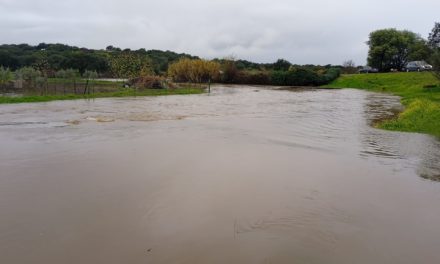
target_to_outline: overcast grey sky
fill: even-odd
[[[440,0],[332,0],[223,0],[219,1],[197,0],[144,0],[0,0],[0,35],[2,44],[13,44],[24,43],[37,44],[41,42],[52,43],[61,43],[85,47],[102,49],[109,45],[125,48],[137,49],[139,48],[169,50],[188,53],[206,58],[230,56],[260,62],[272,62],[279,58],[284,58],[293,63],[304,64],[341,64],[344,60],[353,59],[358,65],[365,63],[368,49],[365,43],[370,32],[376,29],[389,28],[407,29],[419,33],[426,38],[436,21],[440,21]]]

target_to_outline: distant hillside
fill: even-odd
[[[24,44],[0,45],[0,66],[8,71],[13,71],[25,67],[31,67],[44,76],[52,78],[62,74],[63,70],[71,69],[74,74],[83,76],[92,72],[100,77],[117,78],[131,78],[142,75],[166,75],[169,67],[173,63],[183,58],[194,59],[199,59],[198,57],[183,53],[168,51],[137,49],[139,50],[121,49],[112,45],[100,50],[82,48],[61,44],[50,44],[42,43],[35,46]],[[211,81],[223,83],[268,85],[295,86],[314,86],[328,83],[339,76],[341,67],[329,65],[322,66],[318,65],[297,65],[283,59],[279,59],[272,63],[257,63],[245,60],[230,58],[216,59],[211,60],[219,65],[218,78]],[[190,68],[183,74],[186,78],[179,78],[179,81],[189,81],[188,76],[200,73],[200,69]],[[194,74],[188,74],[192,70]]]
[[[71,68],[84,72],[85,70],[96,71],[101,74],[106,75],[110,75],[109,61],[112,55],[124,52],[128,53],[132,53],[148,57],[151,61],[153,70],[157,73],[166,72],[168,64],[184,57],[189,58],[199,58],[197,57],[182,53],[178,53],[170,51],[150,50],[141,49],[137,50],[133,50],[127,49],[123,50],[109,45],[106,49],[98,50],[83,48],[61,44],[50,44],[42,43],[35,46],[24,44],[9,44],[0,45],[0,66],[15,70],[22,67],[29,66],[42,66],[54,71]]]

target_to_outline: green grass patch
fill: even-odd
[[[99,93],[82,95],[76,95],[72,94],[64,95],[29,95],[17,97],[0,96],[0,104],[22,103],[45,102],[59,100],[91,99],[98,98],[122,97],[143,96],[153,96],[176,95],[199,94],[204,93],[205,90],[202,88],[180,88],[176,89],[145,89],[137,91],[133,89],[126,89],[114,92]]]
[[[430,72],[413,72],[411,73],[394,73],[372,74],[362,74],[344,75],[324,87],[331,88],[357,88],[377,92],[385,92],[400,96],[402,104],[405,106],[405,110],[399,114],[397,118],[392,120],[387,120],[379,124],[378,127],[385,129],[397,131],[416,132],[431,134],[440,138],[440,83]]]
[[[113,81],[98,79],[94,79],[96,80],[89,80],[89,82],[98,85],[118,86],[123,86],[121,85],[125,82],[119,81]],[[69,79],[55,78],[48,78],[47,80],[49,84],[69,84],[73,85],[73,81]],[[86,82],[86,80],[82,78],[78,78],[76,81],[77,84],[85,84]]]

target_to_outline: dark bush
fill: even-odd
[[[330,68],[326,73],[320,76],[320,79],[318,84],[321,85],[327,84],[336,79],[340,76],[341,72],[342,71],[338,68]]]
[[[235,61],[231,60],[224,60],[222,66],[222,72],[221,79],[223,83],[237,83],[237,76],[238,78],[239,71],[236,66]]]
[[[264,85],[269,85],[271,84],[271,80],[269,72],[265,71],[239,71],[235,77],[235,83],[240,84],[245,84]]]
[[[294,68],[288,71],[273,71],[271,75],[271,85],[290,86],[312,86],[323,85],[328,83],[340,76],[340,70],[336,68],[331,68],[324,73],[320,73],[307,68]]]
[[[281,85],[286,85],[286,71],[272,71],[271,76],[271,84],[274,85],[278,85],[283,86]]]
[[[156,76],[143,76],[145,77],[140,77],[134,78],[129,80],[128,83],[130,86],[134,86],[138,88],[152,89],[156,89],[175,88],[173,87],[175,86],[168,82],[165,78]]]
[[[318,85],[319,81],[319,75],[315,72],[311,70],[299,68],[294,69],[290,70],[287,73],[286,80],[286,84],[284,85],[295,86],[301,86]]]
[[[273,85],[288,86],[297,86],[316,85],[318,82],[318,74],[311,70],[298,68],[295,68],[288,71],[273,71],[271,80]]]

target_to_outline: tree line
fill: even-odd
[[[440,44],[440,23],[435,23],[435,24],[427,40],[423,38],[418,34],[407,30],[398,30],[393,28],[387,29],[382,29],[371,32],[367,44],[369,47],[368,57],[367,61],[369,66],[376,68],[381,72],[387,72],[395,70],[402,70],[409,61],[426,61],[432,63],[435,69],[439,68],[438,64]]]
[[[178,82],[205,82],[209,80],[214,82],[244,84],[304,85],[318,85],[327,83],[338,77],[341,70],[345,73],[353,73],[357,71],[353,61],[345,61],[342,66],[296,65],[284,59],[279,59],[273,63],[258,63],[231,58],[215,59],[209,61],[187,54],[168,51],[137,49],[139,50],[123,49],[112,46],[99,50],[83,48],[61,44],[51,44],[41,43],[34,46],[26,44],[10,45],[0,45],[0,85],[4,85],[13,78],[21,80],[20,74],[11,72],[27,72],[31,67],[40,74],[31,81],[24,81],[31,84],[40,83],[45,79],[55,77],[61,78],[68,72],[84,78],[92,73],[101,77],[127,78],[131,79],[149,76],[158,76],[169,77]],[[434,66],[434,72],[439,72],[440,64],[440,23],[436,23],[431,33],[426,40],[416,33],[406,30],[386,29],[377,30],[370,33],[369,40],[368,64],[382,72],[402,69],[408,61],[419,60],[426,60]],[[66,77],[69,81],[74,78]]]
[[[77,69],[82,75],[86,70],[98,72],[102,76],[111,77],[122,73],[118,71],[114,72],[112,65],[118,64],[117,60],[127,58],[145,61],[149,61],[152,71],[156,74],[165,73],[169,64],[181,58],[191,58],[196,59],[197,57],[182,53],[181,54],[170,51],[150,50],[140,49],[136,50],[126,49],[123,50],[112,46],[99,50],[83,48],[61,44],[51,44],[41,43],[34,46],[26,44],[6,44],[0,45],[0,66],[14,70],[25,67],[41,68],[43,66],[52,73],[54,73],[59,70],[72,69]]]
[[[77,77],[83,77],[95,73],[101,77],[107,77],[129,79],[135,79],[141,83],[150,83],[151,76],[169,77],[178,82],[187,82],[198,83],[210,81],[224,83],[273,85],[317,85],[326,83],[335,78],[339,75],[339,71],[330,65],[323,66],[311,65],[295,65],[284,59],[279,59],[273,63],[257,63],[244,60],[237,60],[231,57],[221,59],[205,60],[184,53],[180,54],[171,51],[147,50],[143,49],[135,50],[125,49],[109,46],[104,50],[97,50],[82,48],[60,44],[48,44],[42,43],[35,46],[26,44],[12,45],[0,45],[0,66],[4,72],[8,70],[18,72],[32,68],[41,75],[34,78],[62,78],[68,71],[72,75],[74,70]],[[25,81],[26,84],[33,86],[36,81]],[[4,74],[3,83],[7,82],[7,77],[11,74]],[[16,79],[20,80],[20,76],[16,74]],[[73,78],[64,77],[68,80],[73,80]]]
[[[227,59],[209,61],[203,60],[198,60],[182,59],[170,65],[168,72],[168,76],[172,77],[174,81],[181,82],[191,82],[195,83],[210,82],[237,84],[272,85],[285,86],[313,86],[326,84],[340,76],[340,69],[332,66],[317,66],[311,65],[305,66],[293,65],[286,60],[280,59],[276,62],[270,65],[265,64],[250,68],[240,68],[241,61],[236,61],[232,58],[225,58]]]

